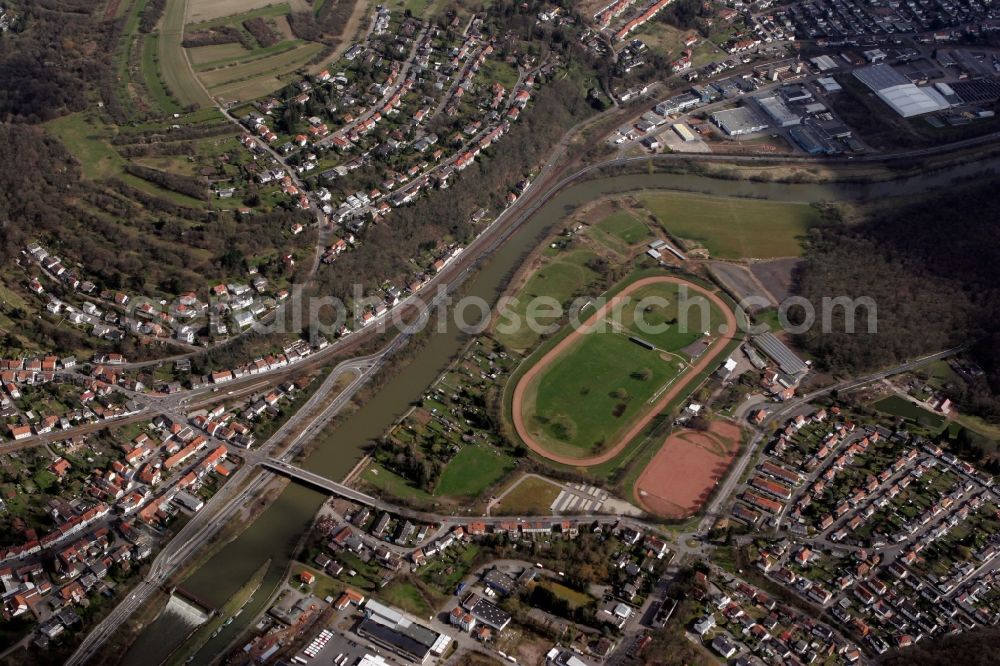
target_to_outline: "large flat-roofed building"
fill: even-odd
[[[694,94],[690,93],[684,93],[658,103],[653,110],[658,114],[662,116],[678,113],[682,113],[697,106],[702,103],[702,99]]]
[[[806,374],[810,367],[803,361],[772,333],[768,332],[752,337],[753,344],[762,352],[778,365],[781,372],[797,379]]]
[[[1000,81],[992,79],[972,79],[974,80],[959,81],[948,84],[952,91],[960,100],[963,104],[985,104],[993,102],[1000,98]]]
[[[765,130],[769,127],[768,123],[761,118],[748,107],[736,107],[715,112],[711,116],[711,120],[729,136],[737,136],[755,133]]]
[[[801,123],[801,116],[793,112],[785,103],[781,98],[776,95],[770,95],[756,98],[759,105],[774,124],[780,127],[790,127]]]
[[[358,634],[408,660],[423,664],[431,654],[441,654],[451,639],[410,619],[400,611],[370,599],[364,606],[365,618],[359,623],[356,630]]]
[[[830,93],[837,93],[842,91],[841,85],[832,77],[822,77],[817,79],[817,83],[822,86],[825,92]]]
[[[807,127],[793,127],[789,132],[789,136],[802,150],[811,155],[817,155],[829,153],[830,149],[817,134]]]
[[[887,64],[881,63],[854,70],[853,75],[873,92],[885,103],[902,117],[907,118],[950,108],[947,102],[934,88],[922,88],[915,85],[910,80]]]
[[[829,55],[821,55],[810,59],[810,62],[821,72],[825,72],[837,69],[840,67],[835,60]]]
[[[500,608],[485,599],[480,599],[469,611],[475,619],[497,631],[501,631],[507,627],[511,620],[511,616]]]
[[[697,138],[688,126],[683,123],[676,123],[672,125],[673,131],[685,142],[694,142]]]

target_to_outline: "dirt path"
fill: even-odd
[[[512,405],[512,417],[515,429],[522,440],[533,451],[544,458],[563,464],[581,467],[589,467],[604,463],[618,455],[631,440],[635,438],[658,413],[688,386],[695,376],[714,362],[737,331],[736,318],[725,302],[716,294],[709,292],[686,280],[669,276],[657,276],[638,280],[617,295],[587,319],[585,323],[562,340],[522,376],[514,390]],[[720,309],[726,319],[726,332],[716,339],[711,348],[690,367],[684,380],[675,384],[661,396],[657,402],[627,430],[612,447],[599,455],[585,458],[578,458],[557,454],[548,450],[531,435],[524,420],[524,401],[526,389],[533,379],[543,372],[583,335],[596,324],[621,300],[636,290],[650,284],[667,283],[684,285],[701,293]]]

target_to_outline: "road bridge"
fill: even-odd
[[[440,516],[423,512],[411,510],[379,499],[354,489],[343,484],[279,459],[270,457],[262,460],[259,465],[273,472],[290,478],[313,488],[380,511],[386,511],[406,518],[429,523],[437,522]]]
[[[605,524],[626,524],[641,529],[650,529],[650,524],[641,518],[629,517],[608,513],[586,513],[558,515],[544,515],[466,516],[434,513],[418,511],[373,497],[345,485],[276,458],[271,457],[261,460],[259,465],[270,471],[285,476],[316,489],[369,507],[381,511],[385,511],[409,519],[431,524],[454,525],[477,522],[493,526],[503,523],[521,524],[538,522],[549,523],[567,520],[577,523],[584,521],[593,521]]]

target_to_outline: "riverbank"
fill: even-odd
[[[707,191],[714,195],[750,198],[766,197],[781,201],[861,200],[885,196],[891,190],[905,195],[922,191],[933,185],[947,186],[953,177],[967,176],[972,170],[966,167],[961,173],[951,172],[889,184],[885,183],[804,185],[725,180],[694,175],[657,173],[591,180],[570,186],[553,195],[502,243],[489,250],[468,275],[462,293],[478,296],[492,304],[509,283],[509,277],[555,225],[564,219],[567,211],[600,197],[642,189],[662,189],[686,191]],[[379,388],[358,399],[358,407],[321,435],[323,442],[306,460],[307,469],[332,479],[343,479],[364,455],[368,444],[379,437],[399,418],[461,350],[467,337],[450,322],[445,327],[427,332],[419,343],[419,353],[408,354],[404,362],[393,358],[391,370],[383,368],[378,377],[392,377],[391,381],[376,380]],[[276,576],[277,561],[286,559],[290,541],[298,537],[324,497],[295,484],[289,486],[234,540],[221,549],[184,582],[184,587],[199,595],[230,596],[269,556],[273,560],[267,577]]]

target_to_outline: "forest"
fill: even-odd
[[[15,30],[0,35],[0,120],[7,122],[38,122],[51,119],[67,111],[79,110],[88,105],[88,91],[111,74],[107,55],[114,44],[117,22],[103,22],[95,20],[96,5],[88,0],[26,0],[18,4],[22,15]]]
[[[921,199],[887,209],[881,208],[858,225],[832,224],[812,229],[806,241],[805,260],[796,277],[796,290],[820,312],[823,297],[871,297],[877,305],[877,332],[868,333],[868,310],[859,309],[855,333],[846,333],[844,309],[834,310],[831,331],[823,333],[817,325],[798,337],[798,343],[834,373],[857,373],[899,363],[921,355],[965,344],[985,372],[982,385],[965,387],[956,397],[964,406],[993,421],[1000,420],[1000,401],[993,395],[1000,391],[1000,266],[1000,202],[994,196],[1000,180],[995,176],[976,183],[939,190]]]

